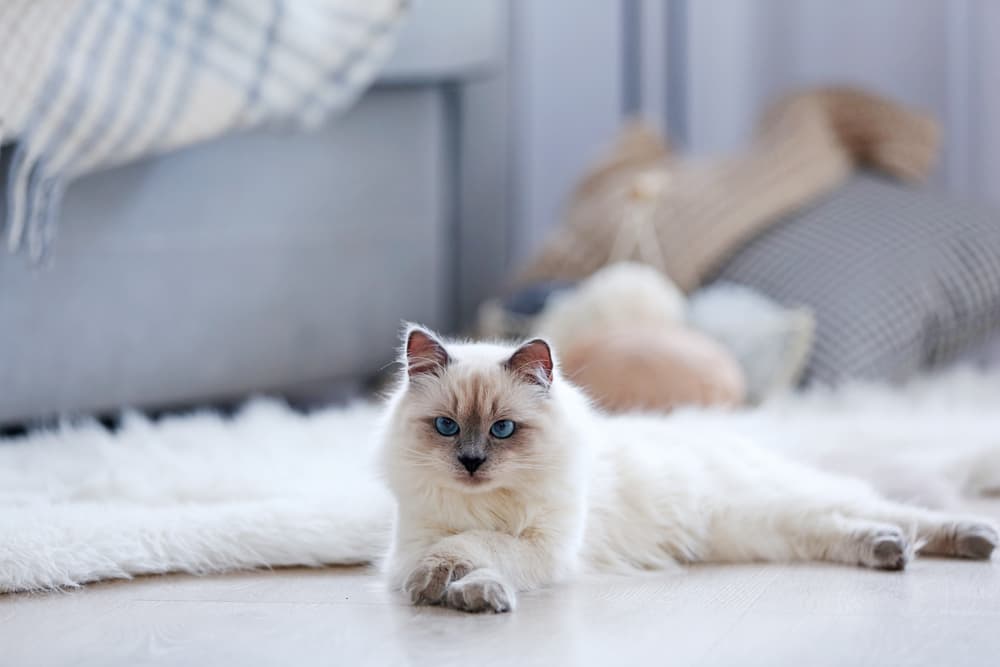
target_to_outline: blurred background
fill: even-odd
[[[1000,243],[994,206],[1000,202],[1000,5],[989,0],[413,0],[409,2],[81,2],[73,13],[55,3],[10,1],[0,12],[0,135],[6,250],[0,254],[0,424],[17,425],[64,414],[218,404],[265,391],[312,403],[363,391],[393,357],[401,321],[415,320],[450,333],[513,335],[535,331],[551,294],[571,291],[602,266],[624,259],[654,267],[669,283],[655,288],[680,310],[617,325],[632,330],[672,318],[712,342],[636,339],[606,362],[611,369],[649,362],[634,350],[670,359],[660,376],[693,377],[690,386],[651,389],[669,402],[752,402],[811,381],[898,380],[989,348],[1000,318]],[[689,276],[675,267],[697,243],[692,228],[719,242]],[[636,273],[603,297],[616,301],[650,283]],[[772,126],[760,126],[762,114],[795,92],[808,103],[785,103]],[[636,241],[622,251],[622,229],[635,226]],[[641,141],[622,129],[642,117]],[[747,289],[703,293],[720,282]],[[590,377],[606,396],[622,392]],[[647,403],[629,394],[624,407]]]

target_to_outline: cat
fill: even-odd
[[[414,604],[442,605],[467,612],[506,612],[515,609],[518,593],[568,580],[583,572],[629,572],[665,569],[688,563],[817,560],[901,571],[916,553],[989,560],[999,538],[996,526],[983,518],[930,510],[889,500],[861,480],[835,474],[797,462],[743,440],[685,426],[664,415],[605,415],[593,407],[584,393],[560,374],[555,354],[546,340],[534,339],[517,346],[446,341],[426,328],[410,325],[404,334],[402,382],[389,399],[381,436],[380,465],[397,505],[392,542],[384,567],[391,587],[404,592]]]

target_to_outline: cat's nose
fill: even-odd
[[[467,455],[463,454],[458,456],[458,460],[466,469],[470,475],[474,474],[477,469],[485,462],[486,458],[485,456],[477,455]]]

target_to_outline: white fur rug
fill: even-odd
[[[271,566],[364,563],[379,557],[386,544],[393,504],[374,472],[371,436],[379,408],[364,403],[302,416],[273,401],[257,400],[230,420],[208,413],[152,421],[130,414],[115,434],[88,422],[0,442],[0,592],[68,587],[98,580],[172,571],[202,573]],[[924,462],[939,471],[958,450],[1000,446],[1000,374],[984,375],[969,371],[958,371],[893,389],[859,385],[838,390],[787,397],[747,412],[685,411],[675,418],[744,432],[785,451],[869,476],[893,477],[889,453]],[[927,503],[947,504],[929,485]],[[964,485],[976,487],[974,475]]]

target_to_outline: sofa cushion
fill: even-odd
[[[807,305],[817,316],[816,340],[805,377],[806,382],[834,383],[849,378],[900,380],[958,357],[1000,327],[1000,213],[955,201],[938,194],[905,187],[868,174],[859,174],[812,207],[787,217],[742,246],[726,263],[715,278],[748,285],[788,305]]]

